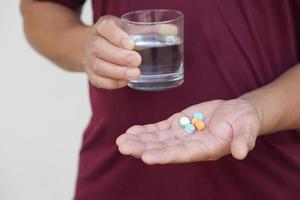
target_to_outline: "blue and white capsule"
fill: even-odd
[[[191,133],[191,134],[195,132],[196,128],[195,127],[193,124],[189,123],[190,124],[186,124],[184,127],[184,128],[187,133]]]

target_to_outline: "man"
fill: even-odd
[[[64,0],[38,1],[22,0],[25,31],[30,42],[39,52],[66,70],[86,72],[90,81],[90,92],[93,115],[83,137],[75,199],[80,200],[113,199],[173,200],[186,199],[300,199],[300,136],[295,130],[300,128],[300,67],[299,63],[300,37],[300,2],[296,0],[283,1],[261,0],[252,1],[240,0],[223,1],[217,0],[182,1],[154,0],[149,1],[127,0],[94,0],[93,5],[95,25],[89,27],[82,24],[79,19],[79,12],[84,0]],[[181,10],[185,16],[185,81],[183,85],[175,89],[158,92],[146,92],[136,91],[126,87],[128,80],[136,80],[140,74],[138,67],[142,61],[140,55],[133,50],[133,43],[127,34],[120,27],[119,17],[127,11],[153,8],[164,8]],[[201,133],[189,135],[178,125],[179,117],[190,116],[195,112],[203,112],[206,116],[206,129]],[[122,156],[119,152],[136,157]],[[137,124],[149,124],[145,126],[132,126]]]

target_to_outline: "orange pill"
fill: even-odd
[[[193,118],[191,122],[194,126],[196,122],[196,121],[200,120],[199,119]]]
[[[194,125],[198,131],[202,131],[205,127],[205,125],[203,121],[201,120],[195,120]]]

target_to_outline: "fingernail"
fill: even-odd
[[[134,80],[138,79],[140,74],[140,70],[138,69],[129,69],[126,71],[126,75],[129,81],[130,80]]]
[[[121,44],[123,48],[131,50],[131,48],[132,50],[134,46],[133,41],[127,38],[123,38],[121,41]]]
[[[130,54],[131,55],[127,56],[127,63],[131,66],[138,66],[139,65],[138,60],[134,55]]]

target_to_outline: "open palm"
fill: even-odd
[[[260,113],[256,106],[244,100],[235,99],[227,101],[217,100],[206,102],[192,106],[180,112],[173,115],[166,120],[154,124],[142,125],[137,125],[130,128],[125,133],[118,137],[116,142],[121,153],[125,155],[130,155],[142,159],[145,163],[150,164],[181,163],[205,160],[215,160],[227,154],[232,153],[235,158],[240,159],[245,158],[248,152],[254,147],[256,139],[259,133],[261,124]],[[191,118],[195,112],[203,112],[206,118],[205,120],[206,128],[202,131],[191,134],[186,132],[179,124],[179,119],[184,116]]]

